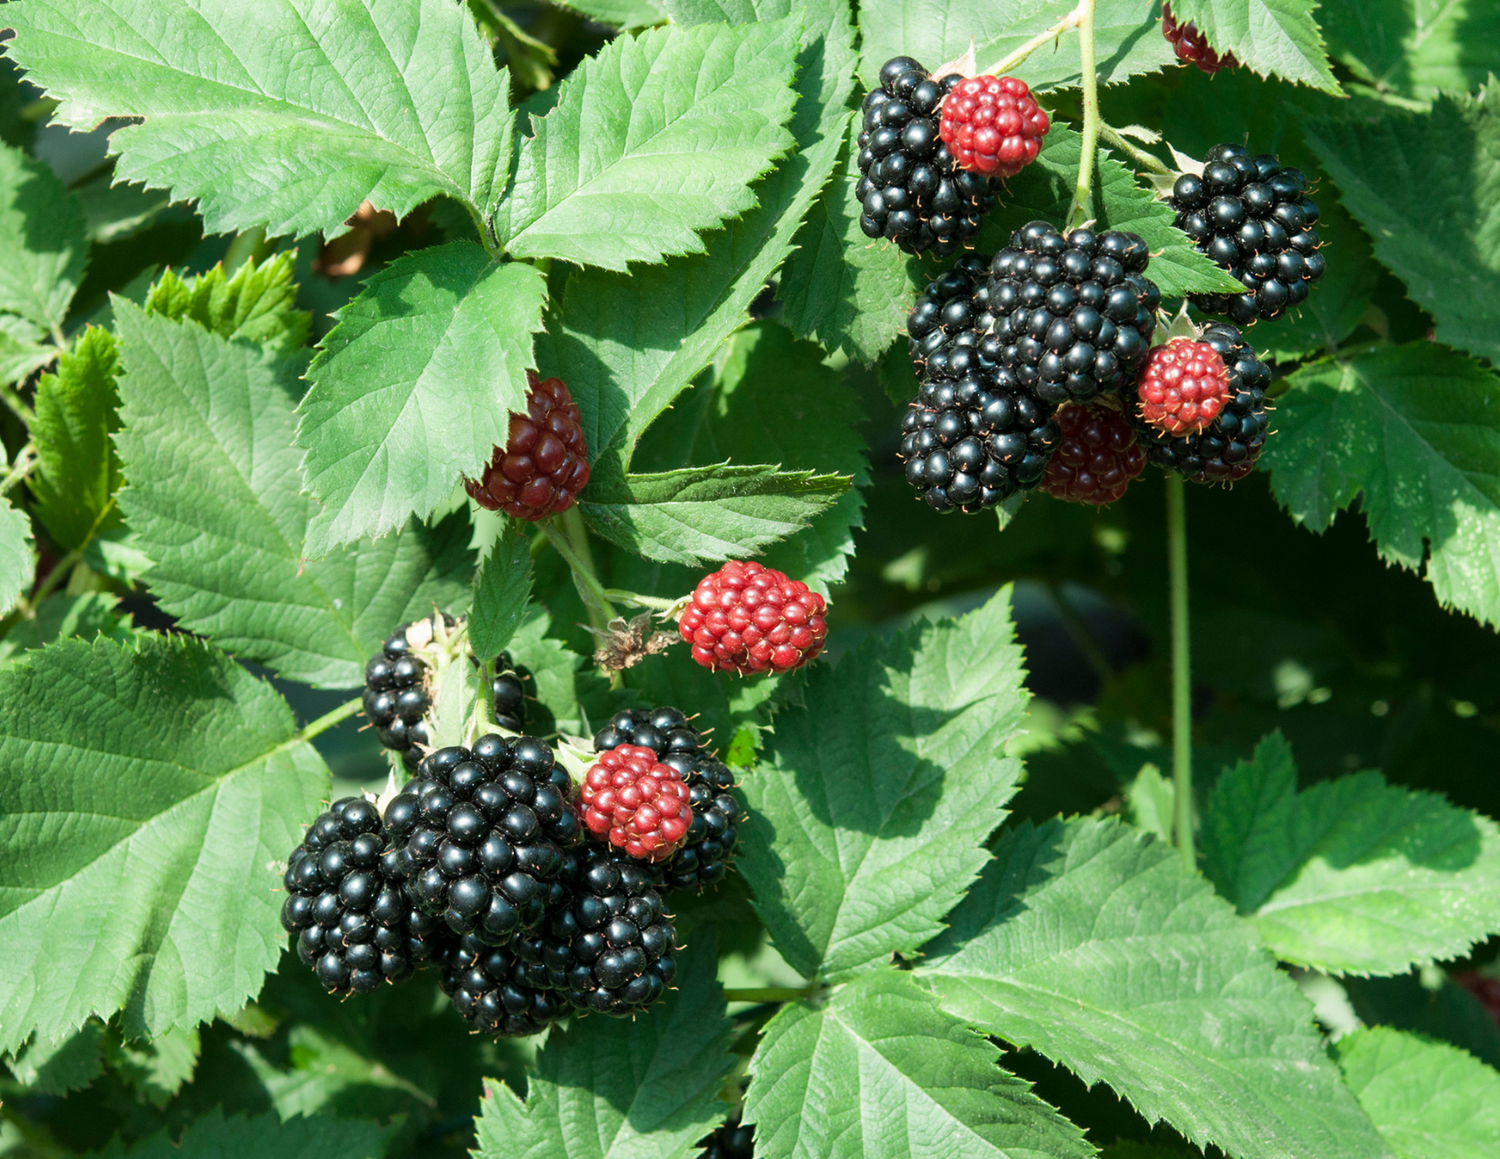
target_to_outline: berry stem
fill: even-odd
[[[812,985],[805,987],[780,987],[735,989],[731,988],[724,989],[724,997],[727,1002],[741,1002],[764,1003],[797,1001],[814,996],[819,990],[818,986]]]
[[[1096,0],[1085,0],[1078,7],[1083,11],[1079,20],[1083,125],[1078,178],[1073,201],[1066,219],[1068,230],[1077,228],[1090,217],[1091,185],[1101,124],[1094,36],[1094,23]]]
[[[679,601],[663,597],[648,596],[622,589],[605,589],[605,596],[613,602],[626,604],[661,611],[668,611],[676,607]]]
[[[1170,176],[1175,172],[1157,157],[1136,145],[1127,138],[1107,124],[1101,121],[1099,128],[1100,134],[1108,144],[1124,153],[1143,168],[1163,176]]]
[[[1029,40],[990,67],[983,70],[979,75],[1001,75],[1021,64],[1034,52],[1054,40],[1067,30],[1079,25],[1084,18],[1085,8],[1092,12],[1093,6],[1092,0],[1083,0],[1077,7],[1057,24]]]
[[[606,630],[610,621],[616,617],[616,612],[611,603],[608,593],[597,578],[586,531],[576,507],[539,524],[540,530],[569,565],[576,587],[588,613],[591,626],[601,631]]]
[[[1190,638],[1184,479],[1173,471],[1167,475],[1168,558],[1169,567],[1172,647],[1174,827],[1175,843],[1190,867],[1196,867],[1193,827]]]
[[[355,697],[312,721],[299,730],[293,739],[307,741],[335,726],[362,709],[362,697]]]

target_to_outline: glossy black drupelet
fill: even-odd
[[[515,732],[524,732],[526,721],[526,684],[532,680],[530,672],[524,667],[516,665],[508,652],[500,652],[495,661],[495,676],[492,682],[492,694],[497,723],[502,727]]]
[[[664,889],[696,891],[723,880],[732,864],[741,809],[733,793],[734,777],[730,769],[710,753],[680,710],[667,706],[649,710],[619,712],[594,737],[595,751],[602,752],[628,742],[653,749],[662,762],[678,770],[689,790],[693,818],[684,844],[659,870]]]
[[[1150,461],[1199,483],[1229,483],[1247,476],[1263,448],[1269,421],[1264,399],[1272,378],[1269,368],[1260,361],[1235,327],[1221,323],[1208,327],[1197,341],[1211,345],[1220,355],[1228,371],[1233,395],[1219,416],[1201,433],[1173,437],[1142,421],[1134,407],[1130,412],[1139,443],[1146,448]]]
[[[1202,176],[1183,174],[1175,183],[1169,202],[1177,213],[1175,224],[1190,236],[1197,248],[1247,288],[1239,295],[1194,295],[1190,301],[1205,312],[1227,316],[1240,327],[1260,318],[1272,319],[1305,301],[1311,285],[1320,279],[1326,266],[1315,225],[1319,216],[1318,206],[1306,196],[1307,177],[1298,169],[1282,168],[1274,155],[1251,156],[1244,147],[1225,143],[1208,150]]]
[[[566,800],[572,784],[566,772],[555,765],[551,748],[537,738],[522,737],[511,741],[493,733],[478,739],[471,750],[457,747],[439,749],[422,762],[418,775],[386,806],[385,823],[414,905],[424,913],[442,918],[455,933],[473,933],[488,944],[500,945],[544,920],[548,905],[562,900],[557,882],[565,867],[564,851],[581,840],[581,825]]]
[[[860,178],[854,193],[861,206],[860,226],[867,237],[892,239],[904,251],[916,254],[931,252],[940,258],[952,253],[977,234],[996,197],[996,182],[979,174],[960,169],[939,134],[942,98],[964,78],[956,74],[935,82],[918,62],[908,57],[895,57],[882,67],[879,86],[864,97],[862,130],[857,141]]]
[[[524,975],[525,965],[511,950],[488,945],[472,934],[467,934],[443,951],[440,961],[442,967],[441,986],[462,1018],[479,1032],[497,1037],[520,1037],[535,1034],[573,1011],[563,994],[531,984]]]
[[[960,257],[952,268],[930,283],[918,298],[908,317],[909,352],[914,366],[920,374],[929,357],[964,333],[974,333],[981,337],[994,326],[994,314],[989,308],[989,256],[967,254]]]
[[[363,704],[365,713],[375,726],[377,736],[384,747],[401,753],[407,767],[414,769],[421,760],[421,751],[415,746],[431,744],[424,717],[430,703],[424,680],[427,666],[412,653],[405,633],[410,624],[402,624],[386,641],[381,651],[367,663]]]
[[[1151,343],[1161,292],[1144,274],[1150,260],[1145,242],[1137,235],[1121,231],[1075,230],[1064,236],[1046,222],[1035,221],[1012,233],[1011,245],[996,255],[991,264],[989,305],[994,314],[995,362],[1051,409],[1067,400],[1086,401],[1103,392],[1118,392],[1133,380]]]
[[[396,878],[389,873],[392,863],[376,806],[360,798],[345,798],[333,803],[307,830],[302,842],[291,853],[284,879],[288,895],[281,912],[283,926],[294,938],[299,958],[314,971],[327,990],[341,995],[369,992],[385,981],[403,981],[440,946],[442,933],[439,921],[414,910]]]
[[[1017,372],[997,364],[997,339],[967,331],[956,335],[948,345],[929,356],[918,397],[909,406],[903,419],[900,455],[907,478],[923,500],[940,513],[959,509],[969,514],[993,506],[1012,495],[1038,485],[1061,435],[1051,416],[1053,409],[1020,384]]]

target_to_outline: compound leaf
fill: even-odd
[[[406,254],[367,280],[360,295],[343,309],[307,374],[313,384],[302,403],[297,442],[307,453],[304,465],[309,491],[326,505],[308,531],[309,554],[322,555],[337,545],[399,529],[413,513],[424,519],[452,494],[462,474],[477,475],[496,445],[506,444],[510,411],[525,412],[526,369],[533,365],[532,346],[547,296],[544,276],[526,263],[496,263],[474,242],[458,241]]]
[[[1289,377],[1287,392],[1277,400],[1277,438],[1269,440],[1264,458],[1276,496],[1296,521],[1322,532],[1357,495],[1382,559],[1416,570],[1426,561],[1425,574],[1442,604],[1455,606],[1491,624],[1500,623],[1500,482],[1492,468],[1500,453],[1500,380],[1464,356],[1428,341],[1374,349],[1306,366]]]
[[[980,880],[950,916],[950,928],[931,945],[918,975],[935,987],[946,1009],[1019,1046],[1029,1046],[1073,1071],[1088,1085],[1104,1081],[1152,1123],[1162,1118],[1200,1147],[1212,1142],[1237,1159],[1387,1157],[1389,1152],[1323,1052],[1308,1004],[1259,944],[1255,931],[1166,845],[1113,820],[1077,819],[1022,826],[1005,834]]]
[[[284,676],[324,686],[355,687],[362,683],[364,663],[397,622],[464,602],[472,569],[468,519],[458,512],[431,529],[415,525],[399,536],[354,545],[312,562],[304,558],[303,537],[316,506],[301,490],[298,450],[292,445],[301,359],[283,360],[246,343],[228,341],[192,322],[173,322],[116,299],[125,373],[120,382],[122,429],[116,437],[130,483],[120,500],[139,545],[154,561],[146,582],[183,627],[211,637],[237,655],[266,664]]]
[[[809,674],[800,706],[781,711],[756,772],[741,785],[751,814],[741,833],[747,851],[740,864],[777,949],[801,974],[842,980],[887,960],[893,952],[909,955],[942,928],[942,917],[964,893],[987,858],[983,843],[1003,818],[1020,771],[1019,762],[999,756],[1000,747],[1019,729],[1026,705],[1021,652],[1014,639],[1007,588],[961,619],[921,623],[892,638],[867,642],[832,666],[818,666]]]
[[[371,5],[354,0],[273,0],[248,6],[236,0],[99,0],[82,21],[70,0],[40,0],[8,8],[4,22],[18,31],[6,50],[57,103],[56,121],[88,130],[107,117],[144,118],[112,134],[116,179],[170,190],[173,200],[198,199],[207,232],[233,232],[261,224],[272,235],[337,234],[365,199],[402,217],[423,202],[443,193],[483,212],[498,198],[507,171],[512,134],[507,72],[498,69],[463,7],[448,0]]]
[[[295,738],[293,714],[278,693],[218,651],[189,637],[141,635],[132,647],[109,640],[64,641],[26,656],[0,675],[0,1049],[13,1050],[30,1034],[59,1039],[89,1018],[123,1010],[123,1029],[129,1037],[150,1037],[239,1009],[276,965],[284,943],[274,862],[292,848],[328,793],[329,772],[312,746]]]
[[[1278,732],[1260,741],[1250,762],[1242,761],[1218,779],[1202,824],[1206,873],[1223,895],[1257,926],[1266,945],[1282,959],[1334,973],[1397,974],[1417,965],[1462,955],[1475,943],[1500,930],[1500,826],[1479,814],[1453,807],[1438,795],[1388,785],[1378,773],[1368,772],[1319,783],[1300,793],[1290,747]]]
[[[997,1066],[1001,1052],[973,1029],[941,1010],[935,998],[905,974],[881,968],[840,989],[826,1003],[788,1005],[769,1023],[750,1066],[752,1078],[747,1094],[744,1121],[756,1123],[756,1154],[772,1159],[899,1159],[924,1154],[940,1140],[943,1154],[969,1159],[1086,1159],[1096,1153],[1079,1129],[1031,1092],[1030,1084]]]
[[[616,39],[561,83],[558,103],[546,116],[533,121],[534,135],[522,139],[512,192],[495,217],[495,231],[510,253],[520,257],[559,257],[577,264],[624,270],[628,262],[659,262],[664,255],[704,252],[698,233],[739,215],[757,204],[749,185],[794,143],[786,127],[796,95],[791,85],[800,27],[790,19],[736,26],[666,27]]]
[[[1172,15],[1180,23],[1193,23],[1216,51],[1233,53],[1239,63],[1264,77],[1274,75],[1336,95],[1342,92],[1332,73],[1314,12],[1318,0],[1171,0]],[[1340,5],[1324,5],[1322,11],[1326,14]]]

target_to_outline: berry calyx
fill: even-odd
[[[1060,440],[1041,483],[1041,489],[1058,499],[1101,506],[1118,501],[1131,482],[1141,474],[1147,462],[1146,452],[1139,444],[1129,421],[1119,410],[1096,403],[1064,403],[1055,416],[1061,432]]]
[[[1137,383],[1140,416],[1146,423],[1168,434],[1180,435],[1202,431],[1216,419],[1231,396],[1229,373],[1219,353],[1212,345],[1177,336],[1162,346],[1152,347]]]
[[[665,861],[685,843],[692,817],[687,786],[677,770],[658,761],[655,750],[639,745],[623,744],[602,753],[586,775],[580,791],[579,806],[584,827],[597,838],[607,841],[632,857],[654,863]]]
[[[699,582],[678,624],[682,638],[692,645],[693,660],[712,671],[723,669],[742,675],[788,671],[803,666],[822,651],[827,633],[825,600],[802,582],[790,580],[785,574],[754,562],[731,561]]]
[[[1164,38],[1173,45],[1174,53],[1181,62],[1194,65],[1202,72],[1211,75],[1223,68],[1236,66],[1238,62],[1230,52],[1217,53],[1209,46],[1205,37],[1192,23],[1178,23],[1171,12],[1169,5],[1163,4],[1162,27]]]
[[[991,177],[1011,177],[1035,159],[1051,124],[1047,114],[1038,107],[1025,82],[1015,78],[984,75],[964,79],[943,98],[939,134],[961,168]]]
[[[557,378],[539,380],[534,372],[528,370],[527,414],[511,413],[507,444],[497,448],[480,481],[464,478],[465,490],[480,506],[534,522],[570,508],[590,479],[590,470],[580,413],[563,381]]]

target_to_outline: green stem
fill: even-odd
[[[1096,0],[1085,0],[1079,7],[1083,10],[1079,23],[1083,117],[1083,126],[1079,170],[1073,201],[1067,217],[1067,230],[1078,228],[1090,215],[1090,192],[1101,121],[1099,104],[1094,36],[1094,23]]]
[[[35,423],[35,413],[31,406],[24,401],[17,390],[12,387],[0,388],[0,400],[29,428]]]
[[[1175,842],[1190,867],[1196,866],[1193,826],[1190,637],[1184,479],[1172,471],[1167,474],[1167,506],[1172,648],[1174,828]]]
[[[297,734],[296,739],[309,740],[335,726],[362,709],[362,698],[357,697],[345,702],[329,712],[305,725]]]
[[[1054,40],[1064,32],[1080,24],[1084,17],[1085,9],[1092,11],[1092,0],[1082,0],[1076,8],[1059,23],[1034,37],[991,66],[983,70],[980,75],[1000,75],[1024,62],[1033,52]]]
[[[811,997],[818,992],[819,987],[814,986],[806,987],[783,987],[732,989],[725,989],[724,997],[727,1002],[745,1002],[760,1003],[796,1001]]]
[[[1104,140],[1113,147],[1123,152],[1143,168],[1164,176],[1170,176],[1174,171],[1156,156],[1138,146],[1120,133],[1101,121],[1099,131]]]
[[[540,530],[569,565],[576,587],[588,613],[591,626],[602,631],[616,615],[607,592],[597,577],[587,536],[587,531],[576,508],[570,508],[559,516],[539,524]]]
[[[33,443],[27,442],[18,452],[12,464],[0,480],[0,494],[3,494],[26,477],[34,463],[35,457],[35,448]]]
[[[35,615],[35,611],[73,569],[82,558],[82,550],[72,550],[60,559],[29,598],[22,602],[24,615],[28,618]]]
[[[646,596],[626,589],[605,589],[605,595],[612,603],[620,603],[662,611],[670,610],[679,602],[670,598]]]

